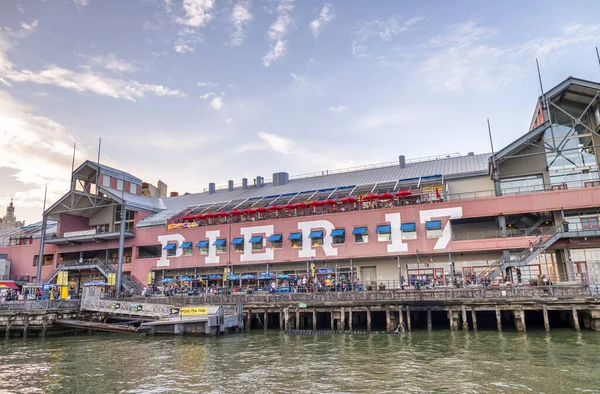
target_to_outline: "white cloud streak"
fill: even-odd
[[[277,18],[271,25],[267,34],[268,40],[270,44],[270,50],[263,56],[262,60],[265,67],[268,67],[284,56],[287,50],[287,42],[285,39],[290,30],[294,24],[292,13],[294,9],[294,0],[279,0],[276,10]]]
[[[290,74],[293,80],[293,83],[299,87],[302,87],[306,85],[307,83],[307,78],[304,76],[299,75],[294,73],[292,73]]]
[[[216,83],[208,81],[209,82],[199,82],[197,85],[200,87],[215,87],[219,86],[218,83]]]
[[[101,67],[113,72],[121,74],[121,73],[134,72],[138,69],[134,66],[131,62],[118,58],[115,54],[111,53],[104,56],[96,56],[88,58],[91,65]]]
[[[215,0],[183,0],[182,8],[183,6],[184,15],[175,18],[175,22],[184,27],[178,32],[178,37],[175,42],[173,49],[178,53],[184,54],[194,52],[194,45],[202,41],[202,36],[199,29],[213,20],[215,15],[212,12],[215,4]],[[172,5],[170,1],[164,4],[170,10]]]
[[[315,38],[317,38],[322,30],[335,18],[334,10],[333,5],[327,3],[322,6],[319,16],[309,24],[309,26]]]
[[[230,22],[232,23],[232,27],[233,31],[230,35],[230,39],[228,44],[231,46],[240,46],[243,42],[246,37],[245,26],[254,18],[250,11],[251,5],[251,0],[241,0],[234,6],[230,18]]]
[[[210,105],[213,109],[218,110],[220,110],[224,105],[224,103],[222,97],[218,96],[216,97],[215,97],[210,101]]]
[[[347,107],[342,105],[338,106],[329,107],[329,111],[332,112],[338,113],[345,112],[347,111]]]
[[[413,17],[400,24],[395,18],[390,18],[386,20],[374,20],[360,24],[360,28],[353,34],[357,37],[352,43],[352,51],[353,55],[360,59],[369,59],[373,56],[370,51],[370,46],[374,42],[389,42],[396,36],[401,33],[411,30],[415,24],[416,24],[424,19],[420,17]]]

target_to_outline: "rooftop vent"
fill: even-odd
[[[242,189],[248,189],[248,179],[246,178],[242,178]]]
[[[228,191],[230,191],[230,192],[234,190],[234,182],[233,180],[229,180],[228,183]]]
[[[405,168],[406,164],[406,160],[404,155],[400,155],[399,158],[399,164],[400,168]]]
[[[256,179],[256,186],[258,187],[262,187],[264,184],[264,178],[261,176],[257,176]]]
[[[176,192],[174,191],[170,193],[170,197],[177,197],[179,195],[178,192]]]
[[[474,156],[474,152],[468,152],[467,156]]]
[[[280,172],[278,173],[273,173],[273,185],[275,186],[279,186],[288,184],[289,180],[289,173],[285,172]]]
[[[216,186],[214,182],[210,182],[212,183],[209,183],[208,193],[210,194],[214,194],[216,190]]]

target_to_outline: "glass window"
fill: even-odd
[[[199,247],[200,256],[201,255],[207,255],[209,252],[209,248],[208,244],[205,246],[203,246]]]
[[[168,247],[167,252],[167,256],[171,257],[176,255],[177,248],[177,244],[172,243],[174,244],[169,243],[167,246]],[[172,245],[174,246],[171,246]]]
[[[281,249],[283,244],[284,243],[280,240],[281,241],[272,241],[271,243],[271,247],[274,249]]]
[[[117,190],[123,190],[124,184],[123,180],[121,179],[117,179]]]
[[[137,185],[133,183],[130,183],[130,193],[133,194],[137,194]]]
[[[102,185],[106,187],[110,187],[111,179],[111,177],[107,175],[103,175],[103,180]]]
[[[323,238],[311,238],[311,246],[315,247],[316,246],[322,246],[323,244]]]
[[[238,243],[234,245],[234,251],[237,252],[242,252],[244,251],[244,247],[245,243],[243,241],[242,243]]]
[[[333,244],[345,244],[346,240],[345,239],[345,235],[340,235],[338,236],[332,236]]]
[[[581,222],[582,230],[596,230],[600,229],[599,221],[598,217],[589,217],[585,218],[581,218]]]
[[[163,245],[159,244],[157,245],[139,246],[138,249],[138,257],[139,259],[148,258],[160,258],[162,254],[162,246]]]
[[[355,243],[367,243],[368,241],[368,235],[366,234],[355,234]]]
[[[389,233],[385,232],[387,233],[378,233],[378,241],[380,242],[391,241],[391,232]]]
[[[217,253],[225,253],[226,251],[226,244],[218,244],[217,246],[216,244],[216,249]]]
[[[301,248],[302,246],[302,238],[298,238],[300,239],[293,239],[291,240],[291,244],[293,248]]]
[[[191,256],[193,251],[193,246],[190,245],[189,247],[182,248],[183,254],[185,256]]]
[[[596,106],[594,112],[594,114],[596,122],[597,128],[600,128],[600,106]]]
[[[528,193],[539,191],[543,191],[544,187],[542,175],[535,175],[503,179],[500,181],[502,193],[504,195]]]

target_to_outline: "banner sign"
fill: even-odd
[[[187,223],[171,223],[167,225],[167,230],[175,230],[187,228],[194,228],[199,226],[197,222],[189,222]]]
[[[96,233],[96,229],[89,229],[91,230],[86,230],[69,232],[65,232],[63,235],[63,237],[73,237],[91,235],[95,235]]]
[[[208,314],[208,308],[206,307],[183,307],[179,308],[173,307],[170,312],[170,316],[204,316]]]
[[[107,281],[110,286],[115,286],[116,284],[116,274],[114,273],[108,273],[108,276]]]

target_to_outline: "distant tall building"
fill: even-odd
[[[0,229],[20,228],[24,226],[24,222],[20,222],[16,220],[15,213],[14,215],[15,209],[13,203],[13,198],[10,203],[6,210],[6,214],[5,215],[0,222]]]

